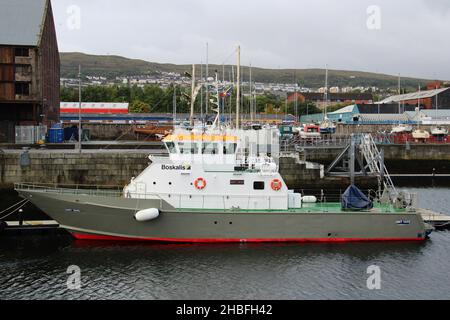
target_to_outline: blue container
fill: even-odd
[[[63,143],[64,141],[64,129],[60,128],[52,128],[50,129],[49,130],[49,143]]]

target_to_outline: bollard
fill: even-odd
[[[23,209],[20,209],[19,212],[19,225],[22,226],[23,226],[24,219],[23,218]]]

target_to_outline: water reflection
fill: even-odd
[[[114,242],[97,242],[75,241],[68,235],[40,236],[23,236],[0,238],[0,266],[2,273],[0,280],[0,299],[426,299],[450,299],[450,281],[448,277],[450,232],[433,233],[430,241],[424,242],[321,244],[211,244],[205,245]],[[450,206],[450,189],[408,189],[408,191],[420,193],[421,206],[443,212]],[[82,289],[78,291],[68,290],[66,285],[67,277],[66,271],[69,265],[78,265],[82,272]],[[367,290],[367,268],[371,265],[378,265],[382,271],[382,289],[378,291]]]

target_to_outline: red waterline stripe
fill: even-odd
[[[73,236],[78,240],[112,241],[147,241],[171,243],[290,243],[336,243],[359,242],[392,242],[396,241],[400,242],[409,241],[425,241],[425,238],[372,238],[368,239],[360,238],[321,238],[313,239],[315,238],[307,239],[185,239],[163,238],[132,238],[96,235],[72,233]]]

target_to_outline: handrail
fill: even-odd
[[[224,210],[232,210],[232,208],[227,208],[226,204],[231,198],[247,200],[247,209],[241,209],[244,211],[249,211],[251,200],[264,199],[268,201],[268,210],[273,210],[271,198],[285,198],[286,194],[269,196],[267,195],[243,195],[239,194],[233,195],[214,194],[202,195],[194,195],[186,193],[181,193],[177,194],[171,193],[149,193],[137,194],[133,193],[133,199],[150,199],[155,198],[166,201],[162,197],[167,196],[173,198],[178,204],[178,209],[183,208],[184,200],[188,200],[197,199],[201,200],[202,205],[197,209],[206,209],[205,201],[207,197],[214,197],[222,199],[223,207]],[[123,191],[119,192],[111,190],[93,189],[79,189],[53,188],[29,184],[15,183],[15,189],[25,191],[38,191],[48,193],[99,196],[119,198],[124,197]],[[307,209],[316,212],[328,212],[329,208],[325,199],[320,199],[317,203],[311,206],[308,204],[304,204]],[[339,192],[331,192],[327,193],[327,198],[334,200],[330,202],[335,204],[340,202],[343,194],[342,190]],[[376,208],[382,212],[392,212],[394,207],[390,204],[383,204],[378,201]],[[368,194],[370,200],[377,200],[377,193],[369,189]],[[304,195],[315,194],[312,192],[304,192]],[[191,206],[184,206],[188,208]]]

